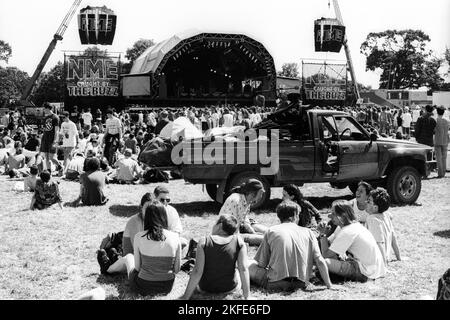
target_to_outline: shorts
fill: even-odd
[[[143,296],[154,295],[166,295],[171,292],[174,283],[174,279],[166,281],[150,281],[142,279],[138,277],[139,272],[135,269],[131,274],[129,279],[130,287],[133,291]]]
[[[54,145],[50,144],[45,144],[43,143],[40,147],[40,152],[42,153],[51,154],[55,154],[57,153],[57,149]]]
[[[251,272],[252,276],[251,280],[257,285],[265,289],[272,291],[294,291],[298,289],[305,289],[307,284],[303,281],[295,277],[286,278],[278,281],[269,281],[268,274],[269,270],[261,267],[257,265],[254,265],[250,267],[254,270]]]
[[[356,260],[351,259],[344,261],[333,259],[328,259],[330,263],[329,268],[329,272],[354,281],[361,282],[367,282],[368,278],[361,273],[359,265]]]

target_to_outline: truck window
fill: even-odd
[[[321,123],[321,128],[319,128],[321,137],[320,138],[324,141],[329,140],[333,140],[338,141],[338,137],[336,125],[333,117],[331,116],[320,116],[319,119],[319,123]]]
[[[337,124],[337,130],[341,140],[347,141],[351,140],[358,141],[363,141],[368,139],[368,138],[357,126],[353,118],[342,116],[335,116],[336,126]]]

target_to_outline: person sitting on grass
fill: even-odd
[[[250,270],[250,280],[259,286],[265,289],[279,291],[290,291],[298,289],[306,289],[313,272],[313,264],[315,263],[325,284],[328,289],[333,288],[328,273],[327,265],[321,254],[316,237],[310,229],[298,226],[298,222],[300,210],[299,205],[291,201],[285,201],[277,206],[276,211],[281,224],[269,228],[264,235],[263,241],[259,247],[254,260],[250,261],[249,272]]]
[[[151,193],[145,193],[141,200],[138,213],[130,218],[127,223],[125,229],[123,233],[122,242],[122,257],[115,257],[117,258],[116,262],[108,257],[105,250],[99,250],[97,253],[97,257],[101,270],[101,274],[110,274],[126,272],[126,265],[124,257],[129,254],[134,254],[134,249],[133,244],[135,235],[140,232],[144,231],[144,219],[146,210],[149,204],[153,203],[154,199]]]
[[[390,205],[390,197],[386,190],[382,188],[378,188],[370,192],[367,209],[370,215],[367,219],[367,227],[374,237],[380,250],[386,266],[390,260],[392,249],[393,249],[397,260],[400,261],[401,259],[400,253],[394,228],[390,215],[387,211]]]
[[[219,215],[233,215],[238,221],[240,228],[240,232],[245,242],[249,243],[251,245],[259,245],[263,238],[263,234],[268,228],[249,219],[247,215],[250,211],[251,204],[258,202],[264,193],[264,189],[262,183],[255,179],[249,179],[248,181],[239,186],[232,189],[231,194],[226,200],[221,209]]]
[[[357,221],[361,223],[362,225],[366,226],[367,217],[370,216],[367,210],[367,203],[369,195],[373,188],[368,182],[360,181],[357,188],[355,192],[355,198],[350,201]],[[331,241],[335,238],[338,233],[340,232],[341,228],[333,224],[333,220],[330,220],[328,225],[329,231],[327,235]]]
[[[104,195],[103,190],[106,184],[106,176],[100,169],[100,160],[94,157],[87,160],[85,167],[85,171],[80,176],[80,193],[79,197],[75,200],[74,205],[78,205],[80,201],[86,206],[97,206],[106,204],[108,200]]]
[[[141,177],[142,169],[139,165],[135,160],[131,158],[132,154],[132,150],[128,148],[124,152],[124,157],[116,161],[113,166],[117,168],[117,175],[115,179],[118,183],[132,183],[137,180]]]
[[[179,234],[182,247],[183,248],[188,244],[188,240],[181,236],[182,231],[183,233],[183,228],[178,212],[174,207],[170,205],[170,192],[166,187],[162,186],[157,186],[154,190],[154,198],[158,201],[164,206],[166,210],[168,226],[168,230],[175,232]]]
[[[354,281],[365,282],[369,279],[373,280],[384,276],[386,272],[385,266],[382,255],[372,234],[360,223],[356,219],[352,204],[348,201],[340,200],[333,202],[331,212],[329,216],[333,223],[341,228],[340,232],[336,235],[330,245],[329,240],[326,236],[327,228],[318,227],[321,234],[320,241],[323,256],[327,264],[329,272]]]
[[[58,203],[60,209],[62,209],[62,199],[60,195],[58,182],[52,180],[50,171],[45,170],[40,173],[40,179],[37,180],[36,185],[35,192],[32,198],[30,206],[30,210],[38,209],[42,210],[43,209],[49,208]]]
[[[26,164],[25,160],[26,160],[24,155],[23,154],[23,150],[20,146],[15,149],[15,153],[13,154],[8,152],[7,172],[9,172],[10,177],[13,178],[17,177],[18,178],[28,175],[27,173],[28,169],[25,165]]]
[[[300,206],[301,210],[299,217],[299,226],[312,229],[314,231],[322,219],[318,210],[308,201],[304,197],[302,193],[298,187],[292,184],[283,187],[283,201],[292,201],[296,203]]]
[[[85,159],[82,152],[80,151],[75,151],[75,154],[69,162],[68,162],[65,173],[65,179],[68,180],[77,180],[82,173],[84,168],[84,163]]]
[[[37,179],[38,171],[38,167],[35,165],[34,165],[30,167],[30,176],[26,177],[24,180],[24,191],[27,192],[34,192],[36,188]]]
[[[189,300],[196,289],[200,292],[208,294],[231,293],[239,289],[239,282],[237,276],[236,267],[239,271],[244,300],[248,299],[250,292],[250,284],[247,260],[247,248],[241,237],[235,233],[238,231],[238,223],[236,217],[229,215],[221,215],[214,226],[211,235],[207,236],[199,241],[197,247],[195,267],[190,275],[190,279],[184,294],[180,299]]]
[[[161,205],[151,204],[145,209],[144,226],[145,231],[136,234],[134,240],[134,254],[127,254],[125,257],[128,277],[132,291],[144,296],[166,294],[171,293],[176,275],[180,271],[181,257],[181,245],[179,235],[171,231],[167,230],[167,216],[165,208]]]

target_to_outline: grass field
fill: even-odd
[[[12,191],[15,182],[10,181],[4,176],[0,176],[0,299],[74,299],[84,292],[99,286],[104,287],[108,299],[144,299],[131,293],[125,276],[104,276],[100,274],[95,252],[105,234],[123,230],[128,218],[137,212],[140,199],[145,192],[153,191],[155,185],[138,185],[134,186],[114,185],[107,186],[106,193],[110,200],[106,206],[54,209],[39,211],[28,211],[31,195]],[[424,181],[420,201],[421,205],[391,208],[399,240],[400,249],[405,261],[391,262],[388,274],[384,278],[365,284],[342,282],[338,291],[329,291],[320,286],[309,292],[299,291],[287,294],[271,294],[252,286],[252,295],[258,299],[424,299],[436,297],[438,279],[450,266],[450,175],[443,179],[434,179],[435,173],[430,179]],[[200,185],[190,185],[181,180],[175,180],[166,185],[170,188],[172,202],[179,212],[185,230],[183,236],[187,238],[198,237],[208,234],[217,218],[220,207],[211,201]],[[306,197],[324,213],[323,217],[328,220],[326,213],[334,200],[342,198],[351,199],[349,189],[339,190],[332,189],[328,184],[308,184],[301,188]],[[268,209],[254,214],[259,222],[268,225],[278,224],[278,219],[273,212],[281,193],[281,189],[273,189],[271,205]],[[188,281],[188,275],[181,271],[177,276],[172,294],[156,299],[175,299],[183,293]],[[77,197],[79,188],[77,183],[61,181],[60,188],[64,202],[70,202]],[[195,294],[194,299],[240,299],[240,293],[229,296],[206,297]],[[254,257],[257,248],[250,248],[249,256]]]

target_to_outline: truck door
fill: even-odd
[[[311,134],[307,135],[298,136],[290,130],[280,129],[279,150],[279,167],[280,169],[277,178],[278,181],[284,183],[295,183],[305,181],[311,181],[314,174],[314,143],[311,137]]]
[[[370,138],[362,129],[360,126],[352,117],[336,115],[334,117],[339,138],[338,146],[339,144],[339,167],[338,180],[354,179],[355,178],[362,179],[371,178],[376,174],[378,167],[378,147],[376,143],[371,143]]]

